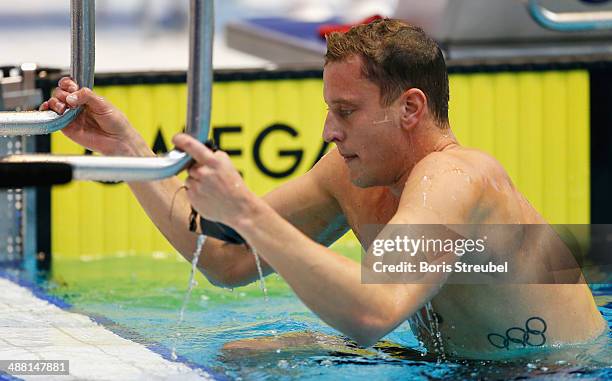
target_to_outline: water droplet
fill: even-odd
[[[255,250],[251,248],[250,250],[254,256],[259,277],[260,288],[262,291],[264,295],[264,300],[268,302],[268,296],[262,269],[260,260],[258,255]]]
[[[287,369],[289,366],[289,364],[287,360],[279,360],[277,364],[277,367],[283,369]]]

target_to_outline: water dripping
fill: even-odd
[[[428,188],[426,189],[431,189],[432,186],[433,176],[429,176],[425,175],[421,180],[421,184],[422,183]]]
[[[443,361],[446,360],[446,354],[445,350],[442,336],[439,328],[439,324],[430,301],[425,306],[426,314],[431,331],[432,340],[434,347],[434,351],[439,359]]]
[[[441,332],[440,331],[438,321],[430,301],[424,307],[427,322],[425,322],[420,311],[416,313],[410,318],[410,322],[416,327],[415,331],[424,331],[430,337],[434,352],[439,361],[446,361],[446,353]]]
[[[193,254],[192,264],[189,279],[188,288],[184,297],[180,311],[176,329],[180,329],[180,327],[184,319],[184,314],[185,310],[190,298],[193,288],[197,283],[194,278],[197,268],[197,264],[203,247],[206,240],[206,235],[199,235],[197,239],[196,248]],[[172,348],[171,359],[176,360],[177,359],[176,348],[177,341],[181,334],[178,331],[175,336],[174,344]]]
[[[261,262],[259,256],[255,250],[253,248],[249,247],[249,251],[253,254],[258,272],[260,289],[261,289],[264,295],[264,299],[266,302],[269,300],[262,269]]]

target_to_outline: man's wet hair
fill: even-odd
[[[342,61],[354,55],[360,56],[363,60],[362,70],[364,77],[380,87],[382,106],[388,106],[409,88],[417,88],[424,92],[428,99],[428,106],[436,121],[442,125],[448,125],[449,86],[447,69],[444,57],[439,45],[420,28],[399,20],[391,19],[381,19],[367,24],[355,26],[345,33],[335,32],[327,35],[327,52],[325,58],[325,64]]]

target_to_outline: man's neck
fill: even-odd
[[[406,152],[407,156],[405,169],[400,175],[394,183],[389,186],[390,190],[396,197],[400,197],[413,168],[423,159],[430,154],[436,152],[440,152],[457,147],[458,143],[450,127],[443,128],[433,123],[415,129],[411,134],[408,139],[410,146]]]

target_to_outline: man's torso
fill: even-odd
[[[584,284],[510,284],[512,279],[503,279],[497,284],[446,284],[431,302],[446,353],[464,357],[487,357],[494,353],[503,356],[506,351],[517,348],[536,347],[558,343],[579,342],[594,338],[603,331],[605,325],[594,303],[589,288]],[[449,154],[449,159],[461,164],[460,168],[466,168],[465,182],[480,181],[482,185],[482,195],[475,210],[466,212],[470,217],[462,223],[480,225],[500,224],[507,225],[546,224],[546,222],[516,189],[503,169],[494,159],[477,151],[460,148]],[[368,248],[375,237],[365,227],[386,224],[396,213],[400,200],[386,187],[359,188],[351,184],[345,167],[340,158],[331,157],[329,165],[334,167],[334,182],[328,187],[340,206],[348,224],[364,248]],[[555,283],[548,279],[542,280],[539,265],[544,261],[540,258],[536,259],[528,253],[539,253],[536,240],[524,238],[523,242],[514,246],[512,250],[497,255],[510,256],[519,267],[520,275],[531,283]],[[432,346],[432,340],[425,327],[416,328],[419,338]],[[454,204],[449,190],[449,207],[463,207]],[[427,322],[427,315],[424,309],[420,320]]]

